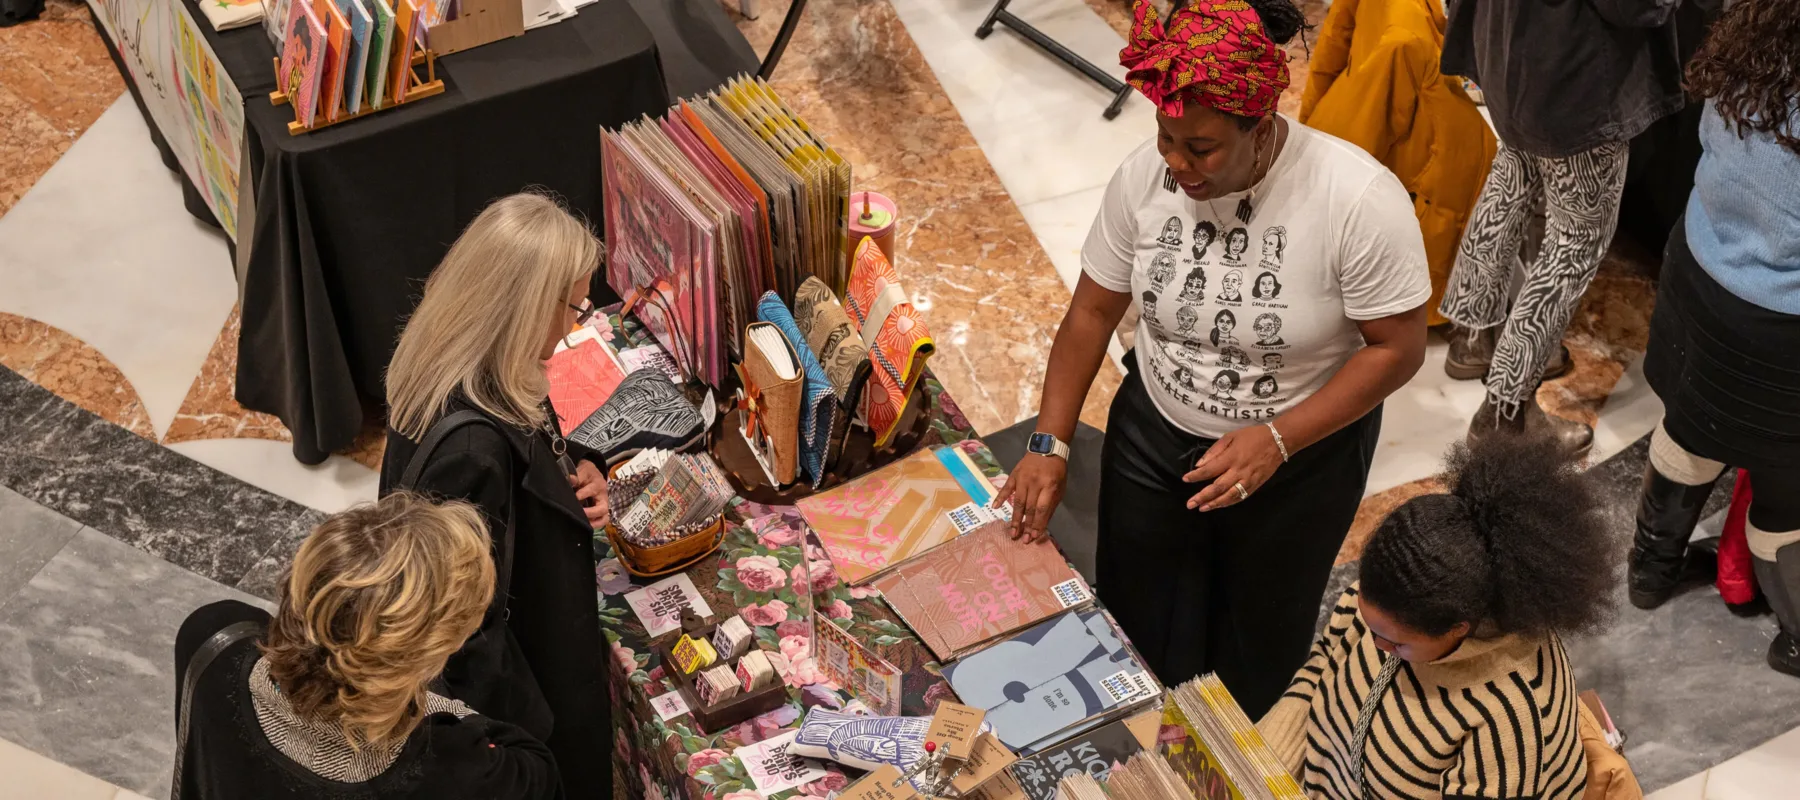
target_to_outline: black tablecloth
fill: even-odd
[[[295,458],[313,464],[353,442],[368,412],[382,407],[383,375],[404,319],[416,303],[424,280],[462,228],[491,200],[532,186],[551,190],[600,227],[598,129],[666,109],[675,94],[701,91],[738,72],[755,72],[755,55],[712,0],[598,0],[569,20],[438,60],[445,93],[300,137],[287,134],[292,109],[267,102],[274,85],[271,48],[260,26],[219,33],[211,30],[191,0],[184,1],[245,100],[245,145],[239,249],[242,326],[238,351],[237,399],[244,407],[277,415],[293,433]],[[188,210],[210,221],[211,215],[191,186],[185,186]],[[154,138],[173,169],[173,155],[151,122]]]

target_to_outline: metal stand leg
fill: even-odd
[[[1077,70],[1106,89],[1115,93],[1114,99],[1103,111],[1103,119],[1112,120],[1118,116],[1130,92],[1129,86],[1016,16],[1007,10],[1010,0],[998,0],[988,16],[975,31],[976,38],[985,39],[991,34],[996,23],[1005,25],[1041,49]]]
[[[808,0],[793,0],[774,41],[764,58],[758,73],[765,80],[770,79],[796,28]]]

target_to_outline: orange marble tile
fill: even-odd
[[[0,312],[0,363],[59,396],[96,415],[148,439],[155,439],[153,427],[138,395],[123,373],[99,351],[72,335],[38,321]]]
[[[1367,497],[1360,504],[1352,525],[1342,545],[1336,561],[1340,564],[1359,559],[1364,547],[1384,519],[1396,509],[1410,499],[1424,494],[1443,493],[1446,489],[1438,478],[1430,477],[1399,485]]]
[[[1642,255],[1627,250],[1628,244],[1608,250],[1598,273],[1573,315],[1564,339],[1576,367],[1566,377],[1542,385],[1537,397],[1545,412],[1593,425],[1629,362],[1645,351],[1655,295],[1655,283],[1647,277]]]
[[[45,118],[34,110],[25,99],[0,82],[0,216],[7,212],[72,144],[72,138],[64,136]]]
[[[0,83],[22,98],[61,133],[73,141],[125,92],[125,85],[109,57],[104,44],[92,26],[85,4],[71,0],[48,0],[44,14],[38,20],[0,29]]]
[[[980,432],[992,432],[1036,413],[1050,346],[1070,293],[887,0],[816,0],[807,8],[772,82],[792,108],[854,165],[856,187],[876,190],[894,198],[901,209],[897,267],[916,307],[923,311],[940,346],[930,365]],[[766,4],[758,20],[738,23],[759,54],[767,49],[788,5],[779,1]],[[1090,393],[1082,419],[1098,427],[1120,376],[1108,363]]]
[[[207,439],[252,438],[291,442],[291,434],[276,417],[242,408],[235,399],[236,346],[240,328],[239,310],[234,307],[164,436],[165,443]]]

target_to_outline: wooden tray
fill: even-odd
[[[768,686],[750,693],[742,693],[709,707],[703,706],[692,676],[682,673],[671,652],[673,644],[680,640],[678,635],[670,635],[665,641],[654,646],[664,665],[664,672],[682,695],[698,728],[705,733],[711,734],[739,724],[780,707],[788,701],[788,687],[778,674],[776,680]],[[689,635],[710,640],[717,625],[708,623]],[[723,661],[735,669],[740,657]],[[758,649],[752,638],[752,648],[745,653]]]

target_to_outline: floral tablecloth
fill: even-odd
[[[805,709],[821,705],[834,709],[844,706],[851,698],[823,675],[807,651],[811,632],[807,604],[798,593],[811,592],[811,604],[902,670],[902,713],[923,716],[951,693],[930,653],[871,589],[851,588],[839,580],[822,550],[807,557],[803,522],[796,509],[741,502],[729,513],[733,523],[718,554],[687,573],[718,619],[736,613],[752,624],[762,649],[786,655],[790,699],[786,706],[710,736],[696,729],[690,715],[662,722],[649,700],[674,690],[643,626],[623,596],[651,580],[634,579],[619,565],[604,534],[595,536],[601,622],[614,659],[609,662],[615,748],[612,756],[630,797],[702,800],[751,800],[759,797],[733,750],[797,728]],[[932,430],[922,445],[962,447],[990,478],[1001,479],[1002,470],[940,384],[928,375],[925,392],[931,403]],[[771,798],[823,796],[849,782],[833,764],[829,776]]]

